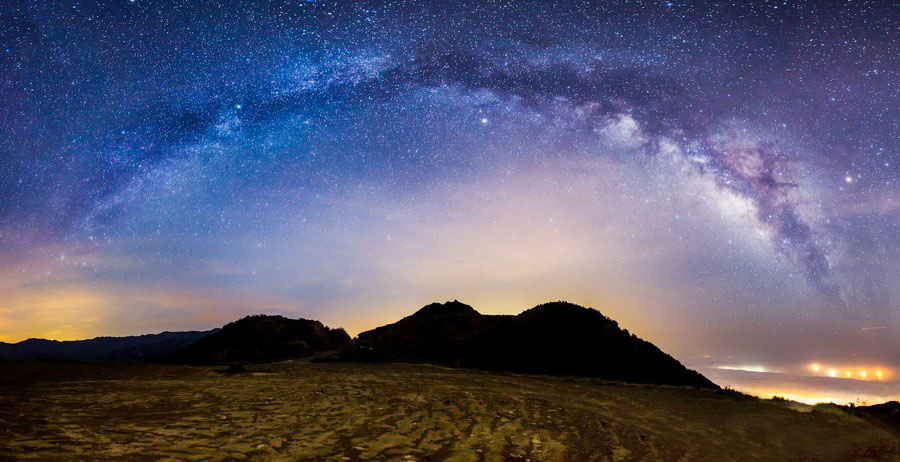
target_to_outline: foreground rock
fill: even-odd
[[[442,304],[434,303],[395,323],[359,334],[357,341],[360,356],[390,361],[425,362],[451,366],[520,373],[583,376],[630,382],[691,386],[703,388],[719,387],[697,372],[690,370],[655,346],[619,328],[618,324],[595,310],[564,302],[542,304],[515,316],[503,315],[482,315],[470,306],[455,301]]]

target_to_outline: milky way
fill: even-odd
[[[687,355],[730,353],[762,358],[856,355],[900,363],[900,228],[900,61],[900,11],[891,2],[736,2],[732,5],[691,2],[358,2],[320,1],[183,3],[139,0],[103,2],[13,2],[0,9],[0,324],[0,341],[35,337],[67,338],[213,326],[247,313],[267,312],[319,318],[355,331],[397,318],[430,301],[459,298],[486,312],[514,312],[553,298],[596,307],[665,347]]]

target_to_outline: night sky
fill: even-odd
[[[312,317],[354,333],[395,320],[432,301],[459,299],[486,313],[516,313],[541,302],[563,299],[596,308],[680,359],[795,368],[811,362],[900,366],[900,9],[893,1],[736,1],[732,4],[673,1],[566,2],[562,1],[359,2],[339,1],[11,1],[0,6],[0,342],[36,337],[67,339],[213,327],[250,313]]]

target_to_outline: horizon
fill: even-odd
[[[594,308],[672,356],[757,391],[844,397],[852,381],[895,383],[900,375],[900,64],[895,4],[749,1],[735,5],[670,1],[579,2],[430,1],[346,2],[332,0],[201,3],[68,0],[46,4],[13,4],[0,14],[0,206],[0,342],[38,338],[67,340],[213,328],[255,312],[313,319],[353,334],[395,321],[432,301],[462,299],[483,314],[515,314],[551,299]],[[824,380],[792,381],[799,374]]]
[[[739,366],[733,357],[717,358],[710,355],[682,359],[675,354],[674,358],[690,369],[696,370],[720,386],[764,399],[781,398],[809,405],[824,403],[867,405],[896,401],[900,401],[900,393],[898,375],[894,369],[881,365],[852,366],[845,363],[840,365],[830,365],[815,361],[805,365],[787,365],[783,363],[767,367],[757,364]],[[428,303],[402,316],[409,316],[432,304],[444,304],[456,302],[472,306],[455,299]],[[235,319],[216,326],[193,330],[202,332],[216,330],[229,323],[240,320]],[[100,338],[116,338],[121,336],[102,335],[94,338],[63,340],[64,341],[82,341]],[[547,303],[572,303],[564,300],[547,301],[525,309],[519,313]],[[180,331],[163,331],[135,334],[130,336],[155,335]],[[255,316],[285,316],[276,314],[255,313],[245,315],[240,318]],[[341,326],[323,323],[326,327],[334,329],[345,329]],[[347,331],[351,338],[356,338],[361,331],[355,332]],[[869,370],[869,377],[860,377],[859,372]],[[44,340],[61,341],[52,339],[31,338],[22,340]],[[471,306],[482,315],[492,315],[496,313],[485,313]],[[377,325],[369,327],[366,331],[381,327]],[[583,306],[604,314],[594,307]],[[642,338],[652,343],[652,339]],[[620,324],[620,328],[629,330]]]

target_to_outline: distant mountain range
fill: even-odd
[[[0,344],[0,360],[32,359],[164,361],[198,364],[251,363],[317,356],[339,361],[418,362],[502,372],[592,377],[620,381],[714,388],[718,386],[649,343],[620,328],[617,323],[596,310],[565,302],[556,302],[540,305],[516,315],[482,315],[469,305],[455,301],[428,305],[395,323],[361,333],[354,340],[342,329],[329,328],[319,321],[262,315],[249,316],[209,332],[170,332],[132,337],[101,337],[89,340],[63,342],[33,339],[13,344]]]
[[[122,337],[99,337],[86,340],[60,341],[31,338],[17,343],[8,343],[0,342],[0,360],[32,360],[37,359],[95,361],[148,361],[165,359],[174,352],[218,330],[218,329],[206,331],[168,332]]]
[[[620,328],[617,323],[595,310],[564,302],[557,302],[540,305],[516,315],[482,315],[468,305],[454,301],[442,304],[434,303],[397,322],[358,334],[356,346],[364,354],[386,360],[435,363],[448,366],[521,373],[594,377],[631,382],[694,386],[702,388],[719,388],[696,371],[690,370],[655,346]]]

